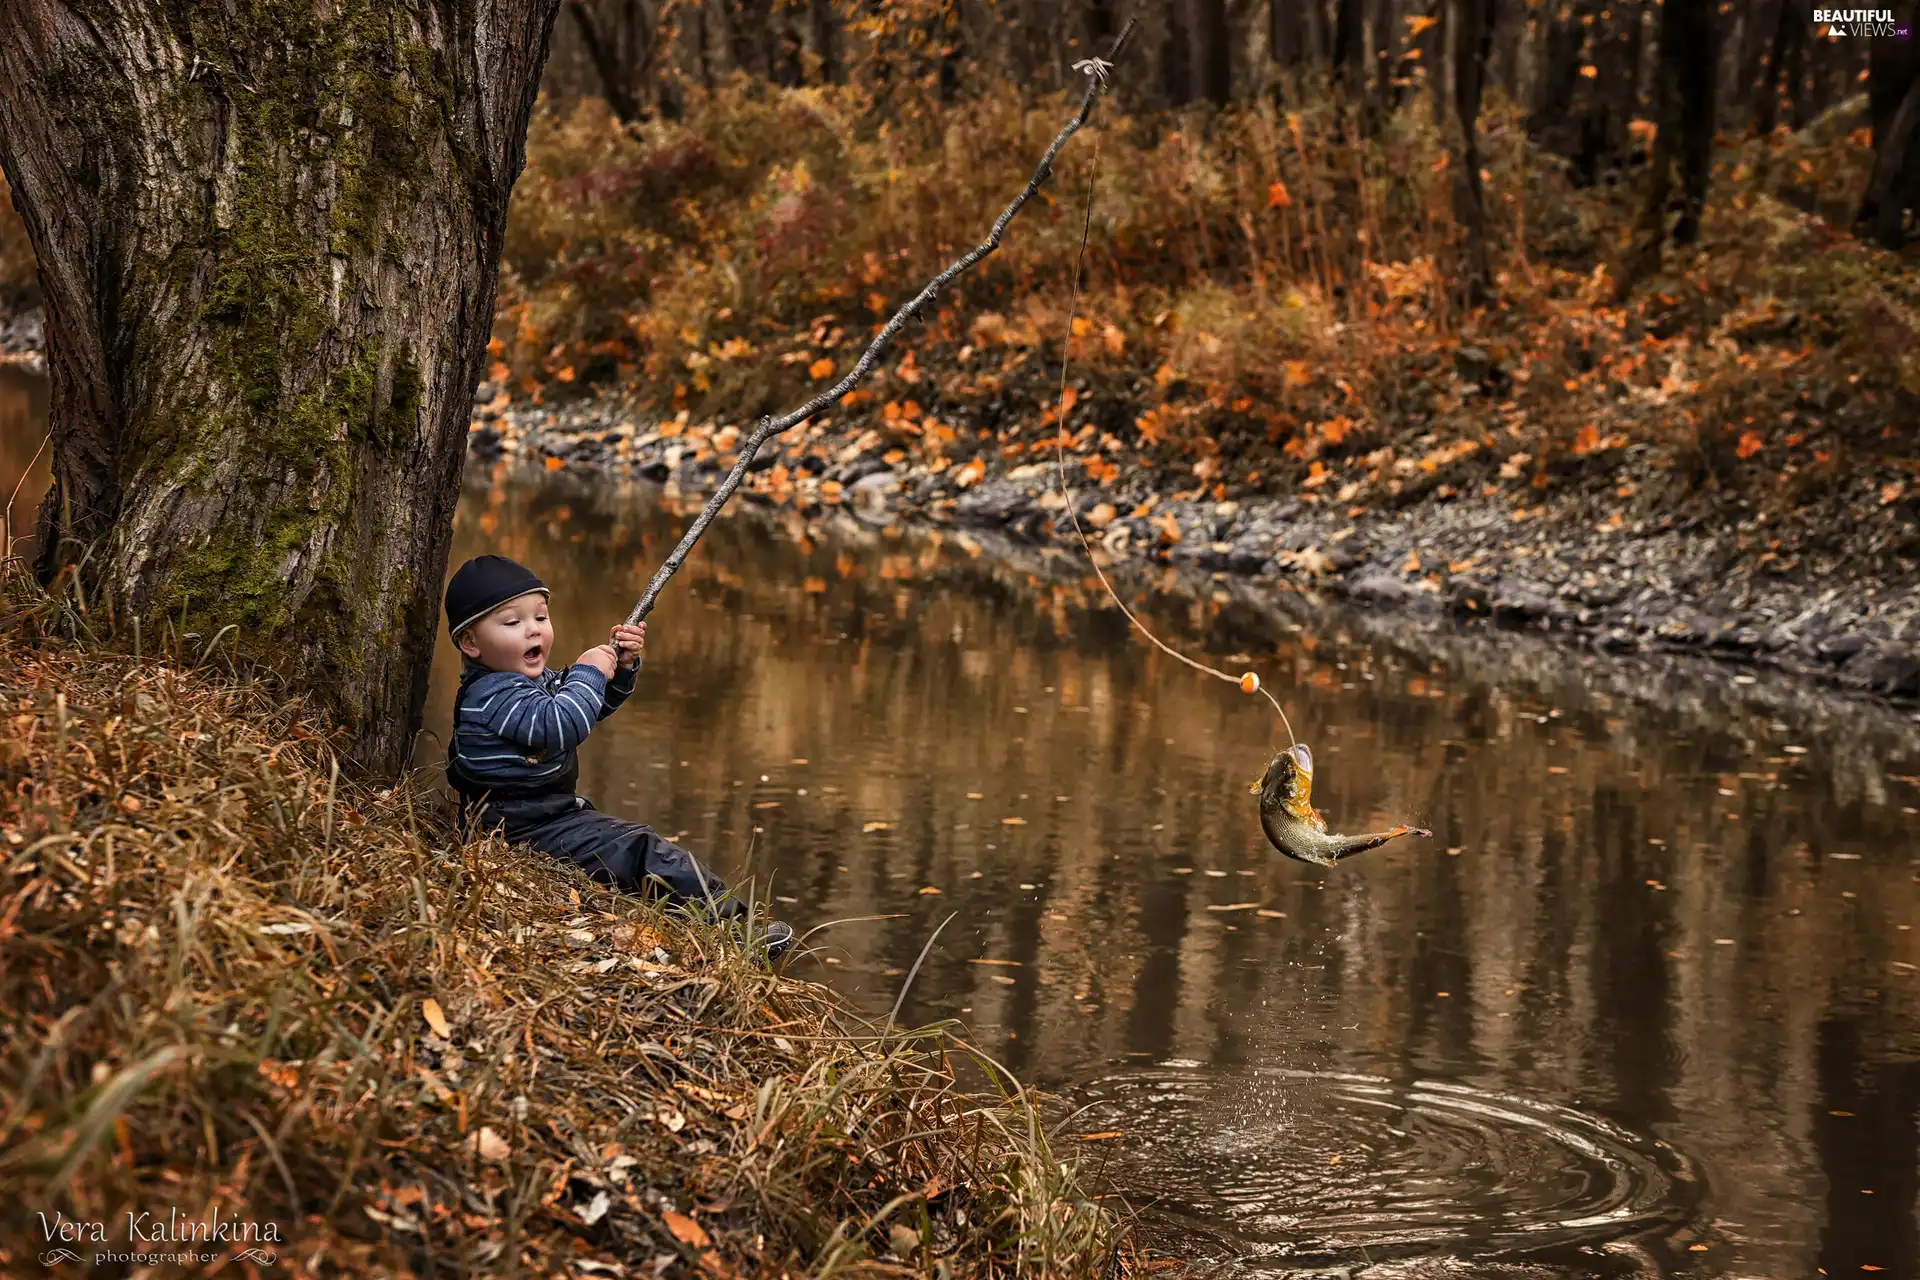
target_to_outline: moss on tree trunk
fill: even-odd
[[[345,728],[353,760],[379,774],[402,767],[422,712],[473,389],[491,327],[501,236],[557,0],[465,0],[461,3],[277,0],[234,6],[198,0],[20,0],[0,28],[0,158],[35,247],[47,309],[55,483],[40,514],[38,573],[47,581],[67,565],[116,621],[173,619],[244,654],[293,675]]]

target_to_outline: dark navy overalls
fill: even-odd
[[[457,733],[450,735],[447,764],[448,781],[460,797],[459,813],[463,827],[477,810],[481,830],[500,828],[509,844],[526,844],[577,865],[596,881],[628,891],[695,903],[711,898],[721,917],[732,918],[745,914],[746,905],[727,892],[724,882],[683,848],[659,835],[651,826],[602,813],[574,790],[578,775],[577,749],[568,749],[565,769],[556,779],[523,788],[485,783],[468,773],[459,757]],[[464,666],[455,701],[455,719],[472,682],[488,671],[470,660]]]

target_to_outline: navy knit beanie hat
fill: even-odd
[[[543,582],[526,567],[508,558],[495,555],[482,555],[466,561],[455,573],[447,585],[445,604],[450,636],[456,637],[465,628],[480,620],[499,605],[530,592],[538,592],[550,598],[550,592]]]

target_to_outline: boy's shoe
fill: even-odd
[[[791,926],[782,921],[770,920],[763,924],[755,941],[765,948],[769,962],[776,960],[791,946],[795,939],[795,934]]]

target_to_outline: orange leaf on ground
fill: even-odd
[[[1268,190],[1267,207],[1272,208],[1285,208],[1291,205],[1290,193],[1283,182],[1275,181],[1270,184]]]
[[[548,455],[544,460],[545,469],[550,470],[556,470],[561,468],[564,464],[560,458]]]
[[[698,1248],[708,1248],[712,1242],[707,1232],[695,1221],[690,1217],[673,1211],[663,1211],[662,1216],[666,1226],[675,1239]]]
[[[808,370],[810,377],[816,380],[822,380],[830,376],[834,370],[834,365],[831,359],[823,357],[811,363]]]
[[[936,895],[940,895],[942,891],[938,887],[929,885],[918,890],[918,894],[923,896]]]
[[[1598,72],[1597,67],[1592,64],[1587,64],[1580,67],[1579,73],[1582,78],[1591,79],[1597,78]]]
[[[955,475],[955,483],[962,488],[969,487],[978,482],[985,474],[985,464],[981,458],[975,457],[959,468]]]
[[[815,576],[808,576],[803,583],[803,591],[810,594],[817,594],[826,592],[826,584],[823,578]]]
[[[1435,16],[1421,15],[1409,15],[1404,20],[1409,28],[1409,38],[1416,38],[1430,28],[1438,24],[1439,18]]]
[[[510,1154],[511,1149],[505,1140],[491,1127],[482,1127],[469,1141],[468,1146],[483,1159],[496,1162],[505,1160]]]
[[[1741,435],[1735,450],[1737,457],[1744,460],[1759,452],[1764,445],[1758,434],[1752,431],[1746,431]]]
[[[422,1001],[422,1013],[425,1020],[436,1035],[443,1039],[451,1039],[450,1027],[437,1000],[430,997]]]
[[[1001,825],[1025,825],[1027,820],[1022,817],[1014,816],[1001,819]]]

